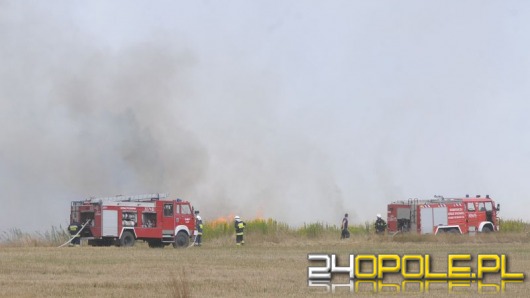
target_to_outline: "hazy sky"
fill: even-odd
[[[30,231],[68,224],[70,201],[93,196],[163,192],[192,201],[206,220],[235,213],[247,219],[261,215],[294,224],[317,221],[338,224],[344,212],[349,212],[355,224],[374,219],[376,213],[384,213],[388,202],[414,197],[430,199],[435,195],[454,197],[487,193],[501,204],[501,217],[529,220],[530,192],[530,3],[519,1],[117,1],[0,1],[0,203],[0,231],[14,227]]]

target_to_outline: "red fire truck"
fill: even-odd
[[[178,199],[174,200],[168,199],[166,194],[149,194],[145,195],[92,198],[81,201],[71,201],[71,223],[86,224],[81,233],[82,239],[88,239],[88,244],[95,246],[108,246],[112,245],[125,246],[133,246],[136,240],[145,240],[150,247],[163,247],[172,243],[174,247],[187,247],[195,229],[195,217],[194,210],[190,202]]]
[[[464,234],[473,234],[477,232],[490,232],[499,230],[498,219],[497,215],[500,209],[500,205],[495,203],[489,196],[483,197],[479,195],[472,199],[467,195],[463,198],[445,198],[441,196],[437,196],[432,200],[409,199],[408,201],[400,201],[389,204],[387,212],[388,232],[396,232],[415,231],[422,234],[437,234],[446,232]]]

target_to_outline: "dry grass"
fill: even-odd
[[[37,246],[44,247],[42,246],[54,247],[58,246],[70,239],[70,235],[65,228],[52,226],[50,231],[42,232],[37,232],[32,234],[24,232],[20,229],[16,228],[9,229],[8,231],[2,231],[0,234],[0,246],[24,247],[27,246]]]
[[[186,298],[191,297],[190,286],[189,280],[187,279],[185,267],[184,269],[183,267],[177,277],[174,272],[169,273],[170,279],[168,282],[168,287],[170,291],[170,296],[177,298]]]
[[[307,253],[335,253],[345,256],[350,253],[411,253],[432,254],[437,271],[446,270],[445,261],[448,253],[506,253],[510,258],[510,272],[524,272],[530,268],[530,245],[526,238],[500,239],[487,235],[425,239],[419,243],[416,238],[397,241],[389,237],[361,236],[342,241],[333,236],[314,239],[297,238],[287,239],[280,238],[265,240],[256,236],[247,238],[247,246],[236,247],[232,238],[205,240],[202,248],[175,249],[167,247],[163,249],[151,249],[141,243],[132,248],[106,247],[66,247],[62,248],[25,246],[19,247],[0,247],[0,297],[248,297],[295,297],[322,296],[322,290],[307,287]],[[523,297],[530,289],[530,284],[526,282],[521,284],[508,286],[507,292],[508,296]],[[449,297],[447,287],[443,285],[430,291],[434,296]],[[457,297],[472,296],[477,293],[472,289]],[[344,289],[339,289],[337,295],[353,295]]]

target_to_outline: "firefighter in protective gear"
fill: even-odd
[[[69,225],[68,229],[71,236],[74,237],[71,241],[70,244],[72,246],[79,246],[80,244],[80,235],[81,225],[78,223],[74,221]]]
[[[239,216],[235,216],[234,218],[235,222],[234,224],[236,233],[236,245],[244,245],[244,231],[246,224],[241,220]]]
[[[203,223],[201,216],[197,215],[196,220],[196,236],[194,245],[197,246],[201,246],[202,244]]]
[[[341,226],[341,239],[345,239],[350,237],[350,234],[348,228],[348,213],[346,213],[342,221]]]
[[[377,218],[375,224],[375,229],[377,234],[382,234],[385,232],[387,225],[385,221],[381,218],[381,214],[377,214]]]

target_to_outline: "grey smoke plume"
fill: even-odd
[[[273,217],[295,224],[305,221],[333,220],[343,212],[342,196],[324,154],[313,144],[292,132],[282,132],[282,127],[276,124],[279,83],[274,75],[253,72],[241,73],[228,69],[222,72],[225,78],[214,77],[210,82],[200,77],[207,74],[196,71],[202,62],[192,49],[181,43],[154,39],[117,50],[102,48],[88,36],[29,9],[13,9],[10,14],[9,6],[2,16],[0,58],[3,66],[0,75],[0,95],[2,135],[0,142],[0,183],[3,194],[0,221],[0,228],[48,229],[51,225],[68,224],[69,202],[92,196],[165,192],[192,201],[205,217],[210,219],[236,213],[248,218],[258,216]],[[34,17],[36,22],[30,22],[16,12]],[[219,85],[220,80],[233,85],[228,88]]]

